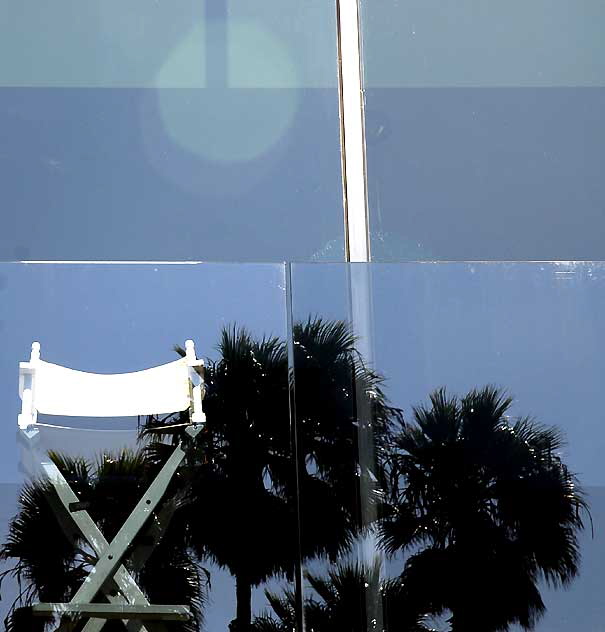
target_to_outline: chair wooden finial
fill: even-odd
[[[191,361],[195,361],[196,360],[195,349],[194,341],[190,339],[189,339],[185,341],[185,346],[186,356],[187,360]]]
[[[35,361],[40,359],[40,343],[36,341],[32,343],[31,352],[31,356],[30,361]]]

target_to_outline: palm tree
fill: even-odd
[[[387,485],[383,464],[390,441],[391,428],[402,419],[401,409],[390,406],[383,389],[384,377],[365,365],[356,350],[356,340],[348,324],[342,321],[326,321],[317,318],[293,325],[294,346],[295,402],[298,434],[300,505],[303,518],[301,535],[304,556],[324,555],[334,563],[347,549],[365,526],[361,509],[362,502],[380,505]],[[366,433],[371,433],[373,445],[371,459],[361,458],[360,443]]]
[[[236,582],[236,617],[231,627],[243,631],[250,625],[252,589],[274,575],[292,577],[296,558],[293,534],[296,528],[292,484],[293,472],[290,430],[288,415],[289,399],[287,359],[282,341],[276,338],[255,339],[243,328],[230,327],[223,330],[218,346],[219,360],[208,362],[205,369],[206,393],[204,404],[207,421],[205,432],[200,435],[189,465],[191,497],[195,500],[181,514],[180,518],[186,523],[192,546],[198,559],[210,561],[230,572]],[[148,418],[142,434],[161,437],[170,433],[177,442],[183,428],[170,429],[177,419],[170,415],[164,419]],[[152,442],[146,452],[159,465],[171,450],[164,443]],[[176,351],[183,355],[184,351],[177,346]]]
[[[174,480],[174,488],[192,500],[175,514],[168,533],[140,575],[141,583],[155,602],[190,600],[199,621],[203,602],[203,581],[193,590],[200,573],[190,554],[190,549],[198,560],[211,560],[230,571],[236,581],[237,615],[232,627],[246,631],[251,623],[251,590],[274,575],[292,577],[301,555],[305,560],[321,554],[333,559],[348,548],[361,527],[358,515],[360,478],[370,482],[376,490],[384,481],[377,467],[358,463],[356,389],[372,401],[379,446],[387,443],[380,438],[398,409],[390,408],[381,389],[382,377],[364,367],[355,351],[355,341],[345,323],[311,319],[295,326],[296,398],[291,400],[292,384],[285,343],[277,338],[253,339],[245,329],[225,328],[219,344],[220,360],[209,363],[206,372],[207,394],[204,405],[207,415],[207,429]],[[19,559],[12,573],[27,580],[23,603],[31,603],[33,599],[60,601],[71,595],[90,567],[91,557],[81,559],[84,543],[68,541],[49,508],[55,492],[39,480],[25,489],[19,514],[14,521],[2,557]],[[118,505],[125,509],[140,496],[139,483],[144,484],[172,450],[161,441],[152,441],[142,454],[103,460],[95,472],[85,461],[54,458],[84,501],[91,501],[91,514],[109,538],[126,517],[115,510]],[[183,428],[172,428],[175,415],[149,419],[142,436],[172,435],[176,442]],[[55,526],[51,537],[43,537],[41,531],[49,521]],[[300,546],[296,536],[303,511],[305,516]],[[49,516],[45,521],[35,520],[41,507]],[[292,403],[298,408],[295,418],[290,412]],[[171,598],[177,587],[183,596]],[[171,577],[170,583],[153,579]],[[26,611],[16,609],[13,619]],[[297,503],[300,494],[302,513]]]
[[[377,559],[372,565],[354,564],[340,564],[330,570],[326,578],[309,572],[304,575],[315,595],[304,600],[306,628],[312,632],[331,632],[335,630],[350,632],[367,632],[367,622],[374,622],[375,628],[389,632],[431,632],[425,622],[426,616],[415,609],[412,603],[406,600],[405,588],[400,579],[380,579],[381,562]],[[265,592],[272,611],[254,619],[252,632],[291,632],[295,626],[296,599],[293,592],[286,590],[281,595]],[[383,623],[379,625],[377,619],[383,612]]]
[[[52,623],[52,619],[33,617],[29,606],[37,601],[52,602],[68,602],[89,573],[96,560],[94,553],[72,526],[70,518],[50,482],[40,478],[25,485],[20,496],[18,513],[10,524],[7,539],[0,552],[0,559],[17,561],[3,576],[10,575],[19,582],[20,592],[5,621],[6,630],[41,632]],[[118,455],[104,454],[94,466],[80,458],[69,458],[55,453],[50,456],[81,501],[87,504],[90,515],[108,540],[112,539],[137,503],[155,474],[140,453],[125,451]],[[189,622],[166,622],[166,629],[175,632],[193,632],[199,630],[206,598],[206,587],[202,572],[187,549],[185,535],[175,522],[169,524],[157,546],[140,571],[135,573],[138,582],[152,603],[182,603],[190,606],[194,617]],[[173,503],[175,509],[185,502],[183,495],[177,492],[171,494],[166,503]],[[103,628],[109,631],[124,629],[122,622],[109,620]],[[75,623],[75,630],[81,629],[86,621]],[[135,538],[134,547],[142,540]]]
[[[431,406],[414,408],[414,424],[402,424],[393,442],[390,465],[394,510],[381,526],[383,544],[390,553],[405,551],[411,553],[401,577],[409,596],[423,610],[449,612],[452,632],[466,632],[507,630],[516,623],[530,630],[545,610],[539,588],[540,580],[555,586],[568,584],[577,574],[579,561],[578,533],[583,527],[582,512],[587,508],[582,490],[558,454],[564,442],[559,430],[542,426],[528,417],[511,422],[506,415],[513,401],[497,388],[488,386],[471,392],[462,398],[448,397],[444,389],[431,394]]]
[[[231,627],[240,631],[251,628],[251,590],[276,575],[292,578],[299,559],[325,555],[332,559],[348,548],[358,530],[359,470],[356,437],[355,385],[372,393],[378,434],[387,426],[389,417],[399,412],[388,407],[380,386],[382,378],[361,365],[354,349],[355,340],[344,322],[325,322],[317,318],[294,326],[294,360],[295,384],[291,379],[285,342],[275,338],[254,339],[244,328],[231,327],[224,329],[218,347],[219,359],[206,367],[207,391],[204,404],[207,418],[207,431],[198,442],[192,492],[195,502],[181,514],[189,524],[193,545],[200,560],[208,559],[229,571],[236,581],[236,617]],[[147,420],[146,431],[169,433],[175,418]],[[150,447],[161,461],[165,446],[155,444]],[[297,544],[298,520],[302,517],[302,534]],[[371,477],[367,467],[362,476]],[[291,387],[297,392],[291,401]],[[174,430],[175,441],[181,429]]]

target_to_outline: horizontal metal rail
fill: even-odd
[[[37,616],[63,615],[70,615],[74,617],[89,617],[105,619],[120,619],[125,620],[129,619],[146,620],[177,620],[184,621],[192,618],[192,614],[188,606],[178,605],[167,605],[123,604],[119,605],[99,603],[49,603],[39,603],[32,606],[33,614]]]

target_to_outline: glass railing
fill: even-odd
[[[605,13],[599,0],[571,3],[566,0],[504,3],[467,1],[448,3],[432,0],[362,2],[368,182],[373,261],[433,260],[589,260],[605,258],[602,244],[604,186],[599,167],[603,161],[605,83],[603,32]]]
[[[1,443],[2,616],[31,630],[54,617],[81,627],[118,607],[123,620],[161,615],[169,629],[248,630],[312,630],[514,630],[523,625],[542,631],[591,630],[601,618],[603,474],[600,464],[603,287],[605,267],[600,263],[537,263],[86,265],[1,264],[2,390],[5,418]],[[105,381],[84,404],[106,411],[122,397],[157,402],[170,392],[170,372],[188,362],[185,341],[191,339],[205,364],[204,423],[200,431],[185,409],[118,417],[45,414],[63,404],[75,412],[80,390],[61,398],[55,365],[85,372],[76,376],[86,390],[90,373],[120,374],[168,365],[166,377],[146,389],[133,386],[117,397]],[[91,597],[77,592],[93,569],[107,577]],[[151,514],[136,503],[154,499],[150,491],[157,480],[167,481]],[[41,370],[29,362],[31,342],[40,341]],[[28,400],[40,408],[34,427],[24,422]],[[195,363],[189,377],[193,389],[202,370]],[[106,559],[110,552],[112,546],[125,569]],[[135,528],[129,521],[142,510],[144,518]],[[117,540],[128,522],[123,551]],[[52,390],[43,383],[55,374]],[[135,373],[133,385],[148,375]]]
[[[337,77],[335,10],[324,2],[267,1],[254,6],[240,0],[161,2],[104,3],[59,1],[47,6],[28,0],[20,4],[5,3],[0,28],[0,180],[3,192],[3,221],[0,239],[0,260],[176,260],[233,261],[344,260]]]

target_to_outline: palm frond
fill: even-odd
[[[560,451],[565,439],[558,429],[541,425],[529,416],[510,422],[508,415],[513,400],[505,391],[489,385],[471,391],[461,398],[447,395],[444,388],[431,393],[429,405],[414,408],[414,424],[401,426],[392,441],[388,464],[392,506],[380,527],[380,543],[389,554],[407,550],[413,552],[405,567],[402,580],[410,598],[420,604],[430,595],[431,602],[423,605],[425,612],[451,609],[453,630],[475,629],[479,620],[483,629],[490,631],[507,630],[514,622],[529,630],[545,611],[537,583],[544,580],[554,586],[567,584],[578,574],[580,556],[578,534],[583,527],[583,516],[588,509],[584,494],[577,479],[563,463]]]

